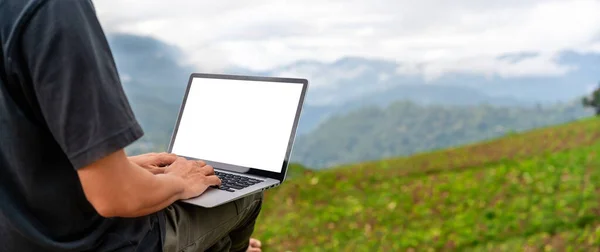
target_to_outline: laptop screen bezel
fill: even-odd
[[[287,148],[280,172],[273,172],[264,170],[254,167],[243,167],[231,164],[221,163],[214,160],[202,160],[211,165],[216,169],[230,171],[275,179],[280,181],[284,181],[286,176],[293,147],[296,136],[296,133],[303,106],[306,93],[308,86],[308,80],[297,78],[269,77],[259,76],[235,75],[196,73],[190,74],[190,76],[183,100],[180,107],[177,119],[168,148],[168,153],[172,153],[173,146],[177,137],[177,133],[192,83],[196,78],[230,80],[268,82],[273,82],[280,83],[283,85],[302,85],[302,89],[289,139]],[[188,159],[199,159],[192,157],[184,157]]]

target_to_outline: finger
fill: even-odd
[[[219,186],[221,185],[221,181],[217,176],[213,175],[209,176],[206,176],[205,179],[205,184],[209,186]]]
[[[203,167],[207,165],[205,161],[201,160],[196,160],[195,162],[197,163],[195,164],[199,166],[197,167]]]
[[[152,167],[148,169],[149,171],[155,175],[160,174],[161,174],[165,173],[166,169],[162,167]]]
[[[167,168],[173,165],[178,164],[185,164],[183,163],[188,162],[188,160],[182,157],[177,157],[173,163],[168,166],[167,167]]]
[[[159,153],[158,155],[157,153],[158,165],[162,166],[169,165],[176,161],[178,158],[178,156],[174,154],[166,153]]]
[[[191,164],[192,170],[189,172],[195,173],[199,173],[205,175],[210,175],[212,174],[207,174],[205,170],[203,169],[206,165],[207,164],[203,161],[189,161]]]
[[[203,174],[207,176],[212,175],[214,175],[215,174],[214,169],[213,167],[209,165],[206,165],[201,168],[202,175]]]

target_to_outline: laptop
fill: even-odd
[[[303,79],[193,73],[190,78],[167,152],[192,160],[202,160],[213,167],[217,176],[221,178],[222,184],[219,188],[211,187],[199,196],[182,202],[208,208],[215,207],[255,193],[281,185],[285,180],[299,119],[308,85],[308,81]]]

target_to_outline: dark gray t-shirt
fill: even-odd
[[[0,0],[0,208],[0,251],[161,251],[163,235],[164,215],[159,213],[139,218],[102,218],[86,199],[75,171],[128,145],[142,136],[143,132],[136,120],[123,91],[111,52],[90,0]]]

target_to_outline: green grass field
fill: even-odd
[[[600,121],[594,118],[565,125],[537,130],[477,144],[402,158],[344,166],[317,172],[306,171],[300,166],[293,167],[293,176],[281,187],[267,191],[265,203],[257,224],[255,235],[263,241],[265,251],[444,251],[449,250],[472,251],[596,251],[600,246],[600,136]]]

